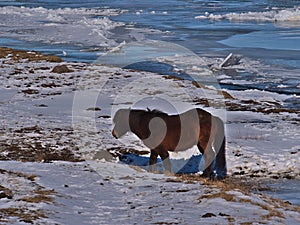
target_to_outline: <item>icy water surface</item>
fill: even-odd
[[[86,1],[59,1],[55,0],[41,1],[12,1],[0,1],[0,15],[1,21],[0,45],[28,49],[33,49],[52,54],[58,55],[69,61],[81,61],[92,62],[102,53],[124,41],[138,41],[148,38],[172,42],[186,47],[200,56],[217,57],[223,58],[230,53],[239,54],[247,60],[258,60],[270,67],[265,70],[256,70],[249,72],[241,71],[237,74],[226,74],[234,81],[223,83],[223,87],[236,89],[237,84],[245,87],[241,89],[257,89],[289,94],[300,95],[300,48],[300,1],[207,1],[173,1],[169,0],[159,1],[107,1],[90,0]],[[250,62],[248,67],[253,67]]]

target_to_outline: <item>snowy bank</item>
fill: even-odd
[[[37,224],[97,224],[118,223],[125,224],[178,223],[182,224],[205,223],[211,224],[250,223],[289,224],[300,223],[300,208],[287,202],[267,197],[260,192],[252,193],[254,188],[260,189],[259,182],[287,179],[293,180],[299,178],[299,111],[286,109],[283,103],[287,96],[278,94],[256,90],[238,91],[219,90],[175,77],[105,66],[97,64],[71,63],[47,60],[47,57],[30,60],[29,56],[35,53],[23,51],[22,53],[10,52],[2,55],[1,64],[0,112],[2,116],[0,130],[0,169],[1,223],[18,224],[31,222]],[[170,176],[149,173],[144,168],[121,163],[119,157],[125,153],[148,154],[149,150],[133,135],[128,135],[119,142],[111,137],[112,115],[119,108],[127,108],[135,104],[139,107],[146,107],[147,101],[138,101],[142,99],[163,99],[173,103],[177,110],[183,110],[187,107],[201,107],[215,114],[225,115],[227,142],[227,154],[229,178],[222,182],[213,182],[201,179],[198,175]],[[187,159],[198,152],[194,149],[184,152],[170,155],[173,160],[182,158]],[[61,73],[53,69],[63,65]],[[195,72],[199,68],[191,68]],[[224,114],[224,106],[228,107]]]

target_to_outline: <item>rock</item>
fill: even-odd
[[[11,199],[13,198],[13,194],[12,194],[11,190],[8,189],[2,186],[0,186],[0,199],[7,198],[7,199]]]
[[[58,65],[54,67],[51,72],[54,73],[67,73],[74,72],[74,71],[70,69],[65,65]]]
[[[100,151],[99,151],[94,155],[93,159],[96,160],[100,160],[104,159],[109,162],[114,160],[114,157],[108,152],[104,150]]]
[[[85,109],[88,111],[100,111],[102,110],[98,107],[91,107],[89,108]]]
[[[22,90],[22,92],[29,95],[34,94],[39,94],[39,90],[31,89],[25,89],[27,90]]]
[[[225,217],[229,217],[230,215],[220,212],[219,215],[220,216]]]
[[[216,215],[212,213],[207,213],[203,215],[202,218],[216,217]]]

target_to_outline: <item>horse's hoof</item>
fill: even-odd
[[[201,177],[214,181],[220,181],[226,178],[226,176],[218,176],[215,174],[208,175],[208,174],[204,176],[202,174]]]
[[[215,176],[214,179],[219,181],[223,180],[228,176]]]
[[[212,174],[208,173],[204,173],[200,175],[202,178],[211,178],[212,176]]]

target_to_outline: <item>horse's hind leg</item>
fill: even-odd
[[[213,150],[211,149],[213,148],[207,148],[203,156],[205,161],[205,170],[203,172],[202,176],[205,177],[212,178],[213,172],[213,163],[215,156],[215,154]]]
[[[227,173],[226,163],[225,146],[226,141],[225,138],[225,134],[224,125],[223,121],[218,118],[216,118],[218,128],[216,136],[214,142],[214,147],[216,151],[217,156],[216,157],[216,172],[218,177],[216,178],[221,179],[222,179],[226,177]]]
[[[168,173],[172,174],[172,170],[171,163],[169,158],[169,154],[167,150],[162,149],[158,149],[158,153],[162,160],[164,168],[166,173]]]
[[[202,154],[204,159],[205,164],[204,168],[205,168],[203,172],[202,177],[205,177],[212,178],[213,168],[213,163],[215,156],[215,154],[211,146],[212,145],[207,146],[206,145],[204,149],[198,142],[197,146],[199,150]]]
[[[149,166],[149,170],[150,172],[154,172],[155,170],[155,165],[157,162],[158,153],[154,150],[151,150],[150,157]]]
[[[225,152],[225,139],[224,139],[220,149],[219,150],[216,157],[216,172],[218,176],[218,179],[222,179],[226,177],[227,173],[226,159]]]

